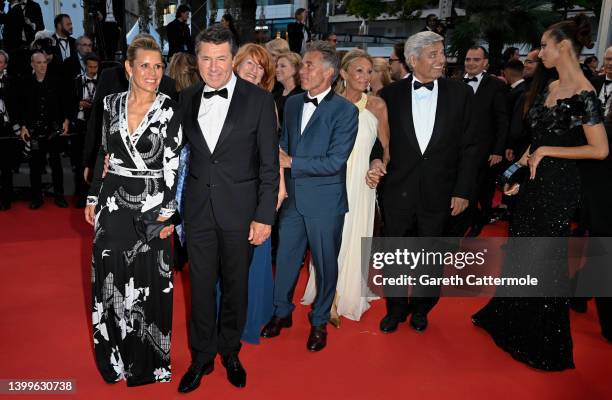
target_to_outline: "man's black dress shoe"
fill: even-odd
[[[418,332],[422,332],[427,328],[428,322],[427,318],[427,314],[421,313],[413,313],[410,320],[410,326],[415,330]]]
[[[391,333],[397,330],[399,323],[406,322],[407,316],[396,316],[388,314],[381,320],[379,327],[383,333]]]
[[[318,326],[312,326],[307,343],[307,349],[312,352],[317,352],[325,348],[326,344],[327,333],[326,324]]]
[[[60,208],[67,208],[68,206],[68,204],[66,200],[63,196],[57,196],[54,201],[56,205]]]
[[[187,393],[192,391],[199,387],[202,377],[209,374],[213,372],[214,368],[214,360],[206,363],[202,365],[196,365],[192,363],[188,370],[184,375],[181,380],[178,389],[178,391],[182,393]]]
[[[484,224],[480,223],[476,223],[474,224],[473,224],[468,232],[467,231],[466,237],[478,237],[482,231]]]
[[[283,317],[273,316],[271,320],[266,324],[261,333],[261,336],[267,338],[272,338],[278,336],[283,328],[288,328],[292,326],[292,316],[290,313],[287,317]]]
[[[226,368],[228,381],[233,385],[238,388],[242,388],[246,386],[246,372],[243,367],[237,355],[229,355],[231,356],[222,357],[222,365]]]
[[[43,205],[43,200],[40,198],[34,198],[30,203],[29,208],[33,210],[38,209]]]

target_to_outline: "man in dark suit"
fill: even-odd
[[[70,16],[66,14],[58,14],[54,19],[54,23],[55,31],[52,36],[55,43],[53,50],[54,58],[56,60],[61,77],[64,82],[66,88],[71,88],[75,77],[74,73],[75,69],[74,67],[79,61],[76,44],[76,40],[71,36],[73,31],[73,25]]]
[[[451,235],[463,236],[468,227],[472,226],[467,236],[478,236],[484,225],[489,223],[492,210],[492,202],[495,191],[495,180],[500,171],[498,164],[502,161],[505,151],[509,120],[507,106],[507,89],[503,81],[485,72],[488,65],[488,52],[481,46],[473,46],[468,51],[465,58],[465,69],[464,82],[470,86],[474,94],[472,105],[472,120],[480,150],[478,171],[477,190],[470,202],[470,210],[454,221]]]
[[[248,272],[254,246],[262,244],[270,235],[276,212],[279,178],[278,139],[274,101],[271,94],[237,77],[232,71],[233,58],[237,50],[231,30],[216,25],[200,33],[196,39],[198,66],[203,82],[181,92],[181,103],[183,114],[183,132],[190,145],[189,173],[185,183],[183,218],[187,245],[191,286],[190,341],[192,357],[191,365],[179,384],[178,392],[190,392],[199,386],[202,376],[212,372],[216,355],[220,354],[230,382],[237,387],[246,386],[246,373],[238,357],[241,346],[240,342],[246,319],[248,292]],[[217,317],[216,288],[219,279],[222,291],[220,313]]]
[[[102,34],[97,36],[97,49],[104,60],[115,60],[115,56],[121,41],[121,47],[124,47],[124,39],[121,38],[124,27],[125,0],[99,0],[97,4],[98,8],[97,18],[102,25]]]
[[[37,32],[45,29],[40,5],[36,2],[31,0],[20,0],[16,1],[12,1],[10,8],[5,18],[3,34],[3,45],[11,58],[11,63],[10,72],[16,76],[20,76],[28,66],[30,62],[29,57],[29,46],[34,41],[34,37]]]
[[[306,24],[307,14],[307,10],[303,8],[298,8],[295,12],[295,17],[296,21],[288,24],[287,29],[289,46],[291,51],[300,55],[305,45],[305,44],[311,40],[311,32],[309,28]]]
[[[61,99],[62,90],[61,81],[58,77],[48,71],[48,62],[46,56],[41,52],[37,52],[31,55],[33,74],[23,78],[18,95],[18,106],[17,120],[21,128],[21,139],[30,145],[30,179],[32,191],[30,209],[39,209],[43,204],[43,197],[41,177],[48,156],[52,174],[55,202],[58,207],[63,208],[68,206],[64,196],[63,175],[60,157],[61,147],[61,136],[66,135],[69,129],[69,102]]]
[[[181,4],[176,11],[176,18],[166,26],[166,32],[169,46],[168,59],[170,59],[176,52],[184,52],[192,54],[194,53],[193,41],[191,37],[191,33],[187,22],[189,19],[190,9],[187,5]]]
[[[380,94],[387,104],[390,132],[391,159],[386,170],[382,161],[382,147],[378,144],[373,148],[371,167],[367,176],[368,183],[372,188],[385,175],[385,189],[383,193],[384,211],[384,235],[390,237],[435,237],[443,234],[450,217],[458,215],[465,210],[473,193],[475,165],[478,150],[469,124],[473,94],[469,88],[461,82],[441,78],[446,60],[444,53],[443,37],[433,32],[420,32],[410,37],[405,44],[405,57],[414,74],[384,88]],[[409,303],[406,292],[397,297],[387,297],[387,314],[380,323],[380,329],[386,333],[392,332],[412,313],[410,324],[414,330],[423,331],[427,326],[427,314],[438,301],[439,289],[433,291],[415,287]]]
[[[97,154],[101,141],[101,133],[103,109],[103,101],[104,97],[110,94],[122,92],[128,90],[129,86],[124,66],[120,66],[104,69],[99,75],[98,83],[89,119],[87,123],[87,133],[85,138],[83,158],[85,179],[89,182],[91,173],[95,165]],[[159,91],[176,100],[178,99],[178,95],[176,91],[176,84],[174,80],[166,75],[162,75]]]
[[[279,335],[281,329],[292,325],[292,313],[295,308],[292,297],[307,244],[309,245],[316,272],[317,297],[310,314],[311,331],[307,343],[307,350],[320,351],[326,346],[326,326],[335,294],[338,272],[338,260],[345,214],[348,210],[346,186],[346,164],[356,138],[358,126],[358,112],[355,106],[333,92],[331,86],[337,74],[337,57],[334,48],[326,42],[316,41],[307,45],[300,71],[301,86],[307,93],[300,96],[292,96],[287,100],[281,138],[281,167],[285,168],[285,179],[288,197],[282,206],[279,216],[279,239],[276,262],[277,266],[274,291],[274,315],[262,332],[262,336],[271,338]]]

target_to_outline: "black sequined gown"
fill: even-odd
[[[557,371],[574,367],[569,315],[569,302],[567,298],[525,298],[495,297],[472,317],[473,322],[487,331],[492,337],[496,344],[517,360],[542,370]],[[580,182],[578,169],[575,160],[544,157],[537,168],[536,177],[521,184],[514,216],[509,228],[509,237],[567,237],[570,233],[570,218],[574,215],[580,196]],[[568,99],[559,100],[556,105],[550,108],[545,107],[544,102],[547,95],[546,90],[535,102],[528,116],[532,139],[532,149],[541,146],[571,147],[584,143],[583,125],[594,125],[602,122],[601,105],[595,93],[585,91]],[[536,269],[545,270],[562,285],[568,281],[567,257],[560,257],[555,260],[542,259],[538,246],[534,246],[527,251],[517,252],[508,251],[503,269],[514,274]]]

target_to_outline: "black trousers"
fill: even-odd
[[[13,169],[18,153],[18,141],[17,137],[10,137],[4,136],[0,138],[0,202],[5,203],[10,203],[13,199]]]
[[[420,203],[408,210],[393,209],[386,204],[384,210],[384,236],[389,237],[438,237],[443,235],[450,215],[450,211],[432,211],[424,209]],[[412,311],[413,312],[426,314],[438,303],[440,287],[433,287],[423,288],[418,286],[413,288],[412,296],[408,297],[408,292],[405,297],[386,297],[387,307],[387,313],[398,318],[403,318]],[[432,269],[432,275],[441,274],[442,270],[441,266]]]
[[[79,199],[86,198],[89,188],[84,178],[83,155],[85,131],[80,129],[74,135],[70,137],[70,155],[74,176],[75,196]],[[80,124],[76,127],[83,128]]]
[[[185,220],[186,237],[191,287],[191,314],[189,332],[193,363],[200,365],[212,360],[217,353],[223,356],[238,354],[241,347],[241,337],[245,326],[248,298],[248,283],[249,269],[254,247],[248,243],[248,230],[228,231],[221,229],[217,223],[210,200],[201,214],[205,217],[198,220]],[[216,287],[218,279],[222,293],[218,316],[217,314]]]
[[[42,176],[48,157],[48,162],[51,169],[53,187],[55,196],[64,196],[63,173],[60,157],[62,138],[56,136],[51,139],[32,137],[30,141],[31,150],[30,151],[30,159],[29,163],[30,169],[30,181],[32,194],[32,198],[42,198]]]

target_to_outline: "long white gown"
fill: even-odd
[[[355,103],[359,110],[359,122],[357,138],[352,151],[347,162],[347,170],[346,183],[349,207],[349,211],[345,216],[341,247],[338,259],[338,266],[339,270],[335,302],[337,314],[358,322],[363,314],[370,306],[369,302],[379,298],[372,295],[369,291],[362,276],[361,265],[361,238],[372,236],[375,211],[375,190],[368,187],[365,181],[366,174],[369,168],[369,160],[371,151],[377,137],[378,120],[373,113],[366,109],[368,98],[364,93],[359,102]],[[308,283],[301,303],[307,305],[312,303],[316,296],[315,272],[312,260],[309,269],[310,274]]]

